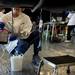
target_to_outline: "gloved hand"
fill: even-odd
[[[13,41],[17,39],[17,35],[13,34],[12,33],[9,37],[9,41]]]
[[[5,26],[5,23],[1,22],[0,23],[0,30],[3,30]]]

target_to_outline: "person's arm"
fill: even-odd
[[[20,31],[21,35],[21,36],[28,37],[30,35],[32,27],[32,23],[29,16],[26,15],[24,18],[24,23],[22,24],[21,33]]]

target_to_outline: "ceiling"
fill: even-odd
[[[61,0],[0,0],[0,6],[7,7],[12,7],[19,4],[20,5],[24,7],[30,7],[34,8],[39,2],[40,1],[42,1],[41,6],[39,6],[46,10],[50,10],[59,9],[75,9],[75,3],[73,2],[74,0],[73,1],[71,0],[72,1],[68,0],[69,1]]]

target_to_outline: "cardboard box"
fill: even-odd
[[[0,30],[0,44],[4,44],[8,42],[8,31],[4,29],[5,30]]]

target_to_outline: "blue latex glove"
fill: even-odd
[[[5,26],[5,23],[1,22],[0,23],[0,30],[3,30]]]
[[[17,36],[13,34],[11,36],[10,34],[9,41],[13,41],[17,39]]]

